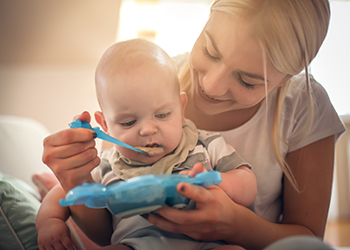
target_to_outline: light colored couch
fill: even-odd
[[[21,117],[0,115],[0,172],[19,178],[35,188],[34,184],[31,180],[33,174],[41,172],[50,171],[48,167],[42,162],[43,144],[43,140],[50,132],[40,123],[32,119]]]
[[[0,249],[13,250],[24,249],[28,249],[32,250],[39,249],[37,245],[37,233],[35,227],[35,220],[37,212],[40,206],[40,202],[49,189],[59,182],[49,168],[42,162],[43,146],[43,139],[50,134],[46,127],[37,121],[28,118],[11,116],[0,115]],[[70,227],[72,240],[78,250],[84,250],[95,249],[97,246],[84,235],[70,218],[66,223]]]

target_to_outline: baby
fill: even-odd
[[[170,57],[158,46],[145,40],[135,39],[114,44],[103,55],[97,67],[96,74],[96,89],[97,97],[101,110],[95,113],[95,119],[106,133],[130,145],[146,150],[156,150],[151,154],[145,155],[117,145],[101,153],[101,164],[93,170],[92,175],[94,181],[107,185],[134,177],[147,174],[166,174],[175,173],[188,174],[196,163],[201,163],[207,171],[216,170],[221,172],[223,180],[219,185],[233,201],[244,206],[248,206],[254,201],[257,191],[255,175],[250,171],[249,164],[239,157],[233,148],[227,144],[219,134],[198,130],[193,123],[184,117],[184,110],[187,100],[186,93],[180,93],[176,69]],[[113,217],[113,234],[105,237],[111,237],[111,245],[108,249],[211,249],[222,246],[224,242],[211,242],[197,241],[185,235],[167,232],[151,224],[138,215],[124,219]],[[37,219],[38,241],[43,242],[50,237],[50,232],[39,225],[46,224],[42,220],[40,208]],[[84,208],[78,218],[98,216],[94,209]],[[47,195],[58,201],[60,197],[54,191]],[[69,214],[66,207],[59,207],[62,211],[62,218]],[[48,204],[45,199],[42,206],[58,206],[55,204]]]

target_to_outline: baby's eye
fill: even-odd
[[[162,119],[166,118],[170,113],[170,112],[167,113],[157,114],[156,117]]]
[[[127,127],[131,126],[136,123],[136,120],[133,120],[128,122],[122,123],[121,122],[121,126],[123,126]]]

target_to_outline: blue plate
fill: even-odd
[[[60,206],[84,205],[90,208],[107,208],[115,215],[122,218],[126,218],[134,215],[148,213],[154,211],[165,204],[169,206],[180,208],[184,207],[190,202],[188,198],[178,193],[176,189],[177,183],[184,182],[205,187],[219,184],[222,181],[220,172],[216,171],[201,172],[193,178],[187,175],[168,174],[160,175],[146,175],[136,177],[107,186],[97,183],[89,184],[85,183],[70,190],[64,199],[60,200]]]

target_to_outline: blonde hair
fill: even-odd
[[[291,77],[305,70],[306,80],[306,89],[308,96],[308,118],[303,135],[304,137],[312,125],[313,109],[313,104],[310,86],[308,67],[311,61],[313,60],[324,40],[328,30],[330,15],[330,9],[328,0],[219,0],[215,0],[211,7],[211,13],[214,11],[221,11],[241,20],[249,21],[251,25],[253,34],[262,47],[264,56],[272,63],[277,70]],[[281,137],[279,127],[281,110],[291,78],[283,86],[278,87],[275,104],[272,131],[272,141],[274,154],[276,159],[286,176],[291,182],[295,189],[298,190],[298,186],[296,181],[278,146],[281,141],[285,141]],[[188,91],[191,81],[189,63],[180,75],[180,82],[183,90]]]

